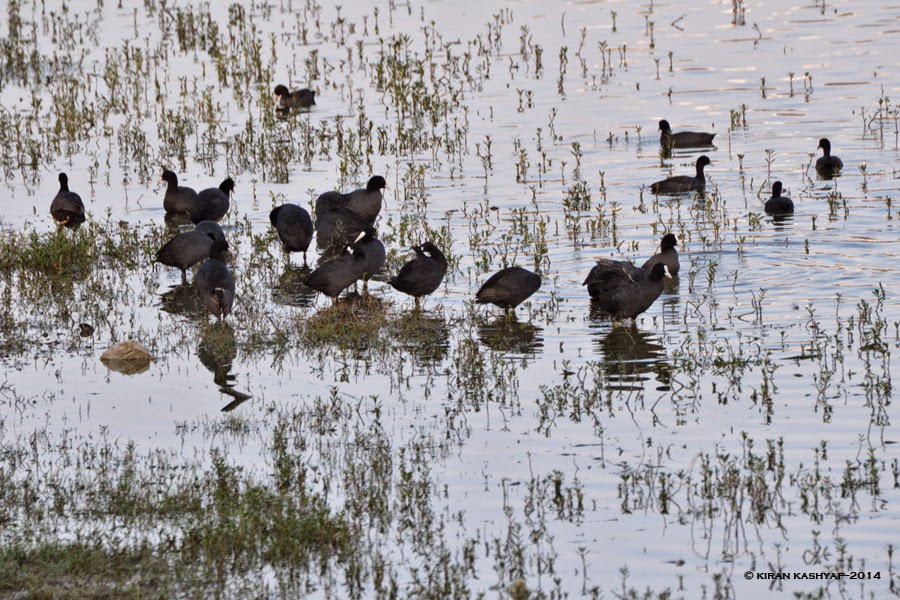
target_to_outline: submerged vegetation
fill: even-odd
[[[800,35],[785,52],[780,22],[747,25],[742,1],[725,18],[739,39],[710,37],[717,26],[658,7],[639,13],[580,5],[531,16],[529,6],[479,5],[448,19],[445,3],[322,5],[315,2],[204,4],[50,5],[10,0],[0,41],[0,172],[6,183],[0,241],[0,597],[61,597],[608,598],[732,598],[784,590],[801,598],[898,596],[891,522],[897,515],[900,468],[892,426],[896,394],[890,361],[900,345],[895,255],[897,210],[892,202],[900,113],[884,90],[897,83],[878,72],[869,104],[851,115],[829,73],[796,71],[811,49]],[[285,254],[267,216],[272,208],[291,201],[311,210],[317,193],[361,186],[373,173],[384,173],[388,184],[377,233],[388,249],[385,272],[331,304],[302,283],[313,267]],[[228,174],[238,182],[224,226],[238,295],[226,321],[211,322],[192,285],[153,262],[157,248],[188,225],[164,222],[158,175],[166,167],[185,174],[186,186],[214,187]],[[680,276],[635,323],[614,324],[579,285],[597,257],[644,261],[668,231],[683,245]],[[758,69],[780,68],[703,97],[717,131],[716,148],[694,153],[662,150],[651,131],[664,112],[679,129],[696,90],[722,86],[708,77],[725,59],[745,62],[751,45]],[[429,239],[447,255],[447,276],[420,309],[385,283],[406,262],[406,249]],[[474,305],[473,295],[492,273],[515,265],[540,273],[542,287],[511,315]],[[817,182],[803,118],[807,106],[822,112],[850,167],[835,181]],[[47,211],[63,167],[87,206],[88,220],[77,230],[56,228]],[[155,357],[149,369],[130,375],[110,371],[97,359],[105,347],[127,339],[141,340]],[[672,197],[652,195],[648,182],[693,170],[699,153],[712,158],[704,191]],[[853,581],[756,581],[744,572],[878,573]],[[279,82],[316,91],[316,106],[284,112],[272,92]],[[778,178],[797,204],[794,216],[766,218],[762,203]],[[709,43],[728,39],[721,57],[707,56]],[[853,17],[873,20],[874,1]],[[682,37],[703,33],[700,46]]]

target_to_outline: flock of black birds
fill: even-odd
[[[385,246],[377,237],[375,223],[383,205],[386,180],[378,175],[369,178],[366,187],[345,193],[329,191],[318,196],[314,202],[315,222],[306,208],[286,203],[271,210],[270,221],[287,253],[302,252],[304,257],[315,235],[322,257],[317,268],[304,279],[305,285],[330,297],[334,303],[342,292],[362,279],[365,290],[369,280],[383,270],[386,258]],[[193,283],[198,297],[209,312],[221,320],[232,311],[235,297],[235,281],[223,256],[229,245],[217,221],[227,214],[235,184],[229,176],[217,187],[199,191],[178,184],[177,174],[166,169],[160,178],[167,183],[163,204],[167,215],[185,215],[196,225],[194,230],[177,234],[156,252],[156,262],[181,269],[183,283],[187,282],[186,270],[202,261]],[[663,236],[658,251],[640,267],[629,262],[599,258],[584,282],[592,299],[615,319],[633,319],[648,309],[662,293],[665,279],[676,277],[679,271],[676,237],[670,233]],[[416,255],[386,282],[395,289],[413,297],[418,310],[420,299],[438,290],[448,269],[448,259],[434,243],[427,241],[410,249]],[[476,293],[475,303],[493,304],[507,311],[514,309],[541,288],[541,275],[514,265],[492,275]],[[60,225],[74,228],[85,222],[85,207],[79,195],[69,190],[67,174],[59,173],[60,190],[51,203],[50,213]],[[679,175],[651,184],[653,194],[676,194],[705,191],[704,168],[712,162],[705,154],[697,159],[695,176]],[[661,147],[667,152],[674,148],[712,146],[715,133],[673,132],[667,120],[659,121]],[[315,106],[315,92],[305,89],[292,92],[281,84],[275,88],[280,111]],[[817,175],[828,180],[843,168],[841,159],[831,154],[831,143],[824,138],[818,143],[824,154],[816,162]],[[794,209],[791,199],[782,195],[782,182],[773,182],[772,197],[765,204],[766,212],[775,215],[790,214]]]

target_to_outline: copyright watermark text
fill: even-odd
[[[744,573],[745,580],[868,580],[866,579],[879,580],[882,578],[880,572],[863,571],[851,572],[806,572],[802,571],[796,572],[783,571],[771,572],[756,572],[749,570]]]

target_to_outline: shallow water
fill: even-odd
[[[195,89],[211,87],[225,117],[214,132],[218,157],[199,161],[198,132],[187,136],[185,169],[157,127],[162,111],[152,88],[139,96],[137,115],[113,114],[107,119],[114,132],[134,117],[146,136],[146,175],[118,138],[95,133],[40,166],[6,174],[2,228],[53,230],[47,211],[63,169],[95,219],[144,231],[163,220],[160,166],[172,166],[195,189],[215,186],[228,173],[238,185],[225,226],[233,241],[238,286],[233,355],[209,357],[190,288],[181,288],[179,271],[145,267],[115,277],[124,295],[90,339],[76,337],[91,290],[72,292],[72,314],[37,314],[23,302],[14,318],[32,324],[42,320],[57,343],[5,356],[6,386],[29,402],[6,401],[0,436],[7,443],[39,431],[50,438],[133,440],[140,449],[168,448],[200,460],[214,447],[265,477],[266,416],[332,395],[365,407],[353,435],[367,431],[375,404],[394,458],[420,443],[429,448],[428,503],[445,524],[444,539],[453,556],[472,538],[479,542],[469,590],[488,593],[511,582],[486,548],[495,539],[507,539],[511,522],[523,525],[524,578],[530,588],[580,597],[595,586],[607,596],[622,588],[620,568],[628,567],[627,585],[698,598],[720,572],[735,598],[767,594],[769,582],[744,579],[744,571],[872,571],[882,576],[861,586],[846,580],[824,586],[829,597],[887,597],[898,508],[891,356],[898,347],[897,204],[897,112],[892,103],[873,121],[881,99],[897,96],[900,6],[861,0],[847,3],[734,3],[515,2],[380,4],[376,36],[372,3],[342,2],[354,66],[330,32],[336,9],[322,8],[322,34],[303,46],[295,27],[311,14],[301,4],[246,8],[270,60],[270,32],[279,40],[270,80],[319,88],[315,110],[278,124],[303,155],[303,126],[354,129],[361,110],[394,143],[402,126],[421,136],[468,124],[455,156],[443,148],[415,153],[377,152],[342,180],[339,153],[285,162],[286,183],[276,182],[269,168],[228,155],[252,114],[257,125],[265,111],[254,83],[221,84],[203,49],[183,51],[159,30],[159,13],[72,2],[69,12],[97,25],[97,42],[78,43],[92,98],[105,98],[104,47],[121,47],[120,32],[161,58],[151,61],[166,108],[199,119],[194,95],[179,96],[181,77]],[[284,353],[257,344],[283,322],[308,319],[331,304],[298,284],[301,256],[287,266],[269,229],[268,211],[283,200],[307,204],[315,191],[359,186],[374,172],[390,182],[378,230],[400,265],[407,245],[446,225],[457,266],[425,306],[438,340],[423,347],[396,336],[389,351],[293,346]],[[424,52],[423,26],[459,57],[477,35],[484,41],[506,21],[486,57],[471,44],[471,80],[448,74],[461,99],[438,125],[396,118],[396,107],[373,83],[380,36],[408,33],[411,53]],[[581,283],[596,256],[645,261],[668,229],[681,241],[682,275],[630,329],[595,313]],[[510,323],[498,311],[469,305],[481,281],[505,259],[543,272],[543,287]],[[730,470],[766,454],[766,442],[783,447],[785,482],[758,519],[749,488],[737,486],[737,507],[724,500]],[[109,371],[97,359],[109,342],[131,337],[149,340],[158,358],[147,372],[132,377]],[[652,196],[648,185],[671,174],[691,174],[697,156],[710,155],[708,199]],[[716,146],[660,157],[656,123],[664,117],[677,130],[716,131]],[[247,440],[215,426],[232,397],[219,393],[227,371],[233,387],[254,397],[231,411],[264,432]],[[820,137],[828,137],[846,166],[838,180],[820,181],[811,166]],[[309,462],[329,471],[333,454],[353,456],[353,441],[333,434],[308,448]],[[796,205],[796,214],[777,221],[761,211],[776,178]],[[8,113],[28,114],[32,89],[6,82],[0,96]],[[800,485],[816,464],[830,494],[812,511]],[[399,316],[412,310],[412,301],[375,280],[369,290]],[[21,18],[35,21],[43,52],[56,47],[39,9],[25,3]],[[864,479],[873,463],[879,473],[877,491],[863,485],[852,498],[840,486],[849,473]],[[564,199],[580,175],[590,194],[590,210],[569,210]],[[541,74],[520,54],[522,28],[543,49]],[[404,536],[369,532],[397,558],[410,551]],[[701,483],[708,457],[724,497],[707,498]],[[303,63],[313,49],[319,53],[319,78],[307,82]],[[546,223],[546,255],[531,241],[539,222]],[[812,592],[823,582],[788,581],[784,590]],[[327,498],[337,510],[350,493],[337,484]],[[272,329],[260,332],[255,314],[273,314]],[[831,549],[819,563],[809,558],[816,542]],[[46,94],[40,123],[54,123]],[[358,68],[357,39],[370,66]],[[560,50],[567,47],[565,74],[560,78]],[[522,149],[529,167],[516,177]],[[481,161],[490,135],[490,167]],[[265,243],[273,262],[260,267]],[[227,15],[213,15],[227,35]]]

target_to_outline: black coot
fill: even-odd
[[[324,252],[330,252],[339,251],[355,242],[362,232],[375,238],[375,229],[357,214],[343,207],[336,207],[322,212],[317,211],[315,226],[317,234],[317,247]]]
[[[334,303],[341,292],[352,285],[364,275],[366,267],[366,254],[359,245],[352,245],[339,257],[320,266],[308,276],[305,282],[307,286],[323,293],[331,298]]]
[[[367,232],[364,232],[362,238],[357,243],[363,250],[366,256],[366,265],[363,277],[364,285],[374,276],[380,273],[385,265],[386,257],[386,250],[384,245],[380,240],[376,239]]]
[[[164,170],[160,179],[166,182],[167,186],[164,198],[164,208],[167,214],[193,214],[197,209],[197,200],[198,196],[195,190],[191,188],[178,185],[178,177],[172,170]]]
[[[226,215],[230,206],[230,197],[235,187],[235,183],[229,176],[220,184],[218,188],[210,188],[202,190],[198,195],[195,210],[190,215],[191,221],[197,223],[204,221],[217,221]]]
[[[696,175],[692,177],[683,175],[671,177],[667,179],[653,183],[650,190],[655,194],[672,194],[696,191],[704,191],[706,182],[704,172],[704,167],[710,164],[710,159],[704,155],[697,159],[696,164]]]
[[[476,303],[481,304],[491,303],[506,310],[514,309],[538,290],[541,285],[541,276],[521,267],[514,266],[502,269],[490,277],[481,287],[476,294]]]
[[[370,225],[374,223],[381,209],[383,201],[383,190],[386,186],[386,180],[381,176],[374,176],[369,179],[365,188],[361,188],[345,194],[335,191],[331,191],[320,194],[316,200],[315,207],[317,215],[335,208],[342,208],[352,211]]]
[[[293,204],[285,204],[274,209],[270,213],[270,223],[276,230],[286,252],[302,252],[306,262],[306,253],[313,237],[314,230],[312,220],[308,211],[301,207]]]
[[[448,265],[446,257],[432,242],[426,242],[418,246],[411,247],[416,255],[414,259],[406,263],[401,269],[398,275],[390,279],[388,283],[397,290],[406,294],[413,296],[417,307],[419,306],[419,299],[434,292],[440,285],[446,273]]]
[[[663,148],[680,148],[704,146],[709,146],[713,144],[713,139],[717,133],[692,132],[688,131],[673,133],[667,120],[659,120],[660,143]]]
[[[182,281],[186,283],[186,270],[201,261],[209,257],[212,244],[216,241],[225,241],[224,233],[217,223],[209,221],[205,221],[198,224],[193,231],[177,234],[157,251],[155,261],[167,266],[179,268],[182,273]]]
[[[315,92],[307,88],[300,89],[292,92],[284,85],[277,85],[274,89],[275,96],[278,97],[279,108],[283,110],[293,108],[309,108],[316,105],[315,98]]]
[[[823,156],[816,161],[816,170],[818,175],[824,179],[832,179],[843,167],[843,162],[839,157],[831,155],[831,143],[827,138],[821,138],[817,148],[823,149]]]
[[[61,187],[51,203],[50,212],[55,221],[60,225],[74,229],[86,221],[85,212],[85,208],[82,199],[77,193],[69,191],[68,184],[68,178],[66,173],[61,173],[57,176]]]
[[[615,319],[632,319],[647,310],[660,295],[664,286],[663,281],[664,277],[671,277],[663,263],[656,264],[649,273],[629,262],[599,259],[582,285],[587,285],[592,298]]]
[[[203,233],[212,235],[215,241],[225,241],[225,235],[221,226],[217,223],[213,221],[201,221],[195,225],[195,231],[199,231]]]
[[[660,243],[660,252],[655,254],[642,265],[643,270],[650,272],[656,264],[661,263],[667,266],[670,276],[676,276],[680,269],[678,253],[675,248],[677,245],[677,239],[674,234],[669,233],[663,236]]]
[[[198,296],[208,311],[220,319],[225,317],[231,312],[235,296],[235,281],[224,259],[223,253],[228,249],[228,243],[221,240],[215,240],[210,248],[209,257],[200,267],[195,278],[195,285]],[[210,239],[215,238],[210,233]]]
[[[772,187],[772,197],[765,204],[765,212],[774,215],[782,215],[794,213],[794,205],[792,201],[789,197],[781,195],[782,189],[782,183],[779,181],[775,181]]]

